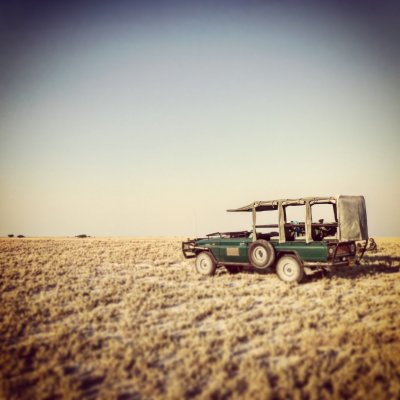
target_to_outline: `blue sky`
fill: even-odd
[[[41,9],[23,0],[17,10],[12,7],[2,12],[9,24],[1,30],[2,70],[0,93],[0,235],[23,233],[27,235],[71,235],[81,233],[96,235],[200,235],[217,230],[249,228],[249,217],[227,214],[225,210],[257,200],[314,195],[362,194],[366,197],[371,235],[400,235],[397,199],[399,195],[399,56],[395,26],[397,7],[367,1],[361,9],[344,3],[278,2],[158,2],[142,4],[138,2],[90,3],[84,9],[73,2],[70,7],[45,2]]]

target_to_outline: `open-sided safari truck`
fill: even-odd
[[[266,201],[257,201],[240,208],[228,210],[230,212],[247,212],[252,214],[252,230],[235,232],[213,233],[204,238],[193,239],[182,243],[182,250],[185,258],[196,258],[196,270],[203,275],[213,275],[218,267],[224,266],[231,273],[239,272],[244,269],[253,269],[259,272],[264,272],[275,267],[279,277],[285,282],[299,282],[303,278],[305,269],[328,269],[333,266],[347,266],[357,264],[362,257],[368,242],[368,233],[365,201],[363,196],[339,196],[327,197],[310,197],[294,199],[285,199]],[[274,223],[263,224],[257,222],[264,211],[275,217]],[[364,241],[361,251],[357,252],[356,242]],[[321,219],[321,210],[324,216],[328,215],[330,220]],[[291,218],[295,210],[296,220]]]

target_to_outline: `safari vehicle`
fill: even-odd
[[[262,273],[275,268],[280,279],[287,282],[301,282],[305,270],[329,269],[333,266],[344,266],[355,265],[363,257],[368,241],[368,233],[365,201],[363,196],[341,196],[313,197],[264,201],[257,201],[239,208],[227,210],[229,212],[246,212],[252,215],[252,230],[208,234],[205,238],[199,238],[182,242],[182,250],[185,258],[196,258],[195,264],[198,272],[204,275],[213,275],[218,267],[224,266],[230,273],[236,273],[245,269],[255,270]],[[269,214],[275,217],[275,223],[262,224],[257,222],[260,217]],[[331,219],[327,222],[321,217],[321,211]],[[361,251],[357,251],[356,242],[362,244]],[[293,209],[298,220],[291,219]]]

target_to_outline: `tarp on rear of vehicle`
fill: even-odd
[[[338,226],[339,224],[339,241],[368,240],[368,231],[366,209],[365,200],[363,196],[342,196],[343,195],[337,197]]]

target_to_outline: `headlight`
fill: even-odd
[[[355,245],[353,244],[351,244],[350,249],[353,254],[355,251]]]
[[[334,248],[332,247],[330,247],[328,251],[329,255],[333,255],[334,252]]]

